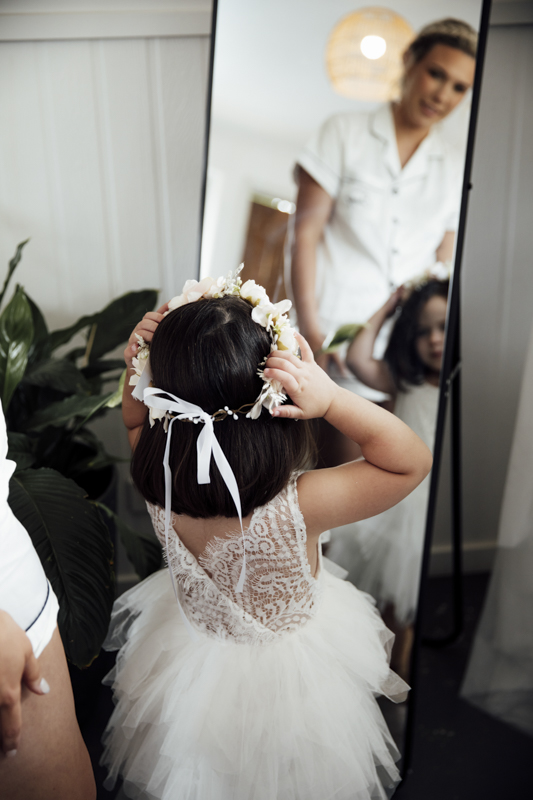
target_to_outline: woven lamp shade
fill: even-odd
[[[370,7],[361,9],[346,16],[337,24],[331,33],[326,50],[326,64],[328,75],[336,92],[350,98],[369,101],[384,101],[395,99],[399,94],[400,82],[403,72],[402,54],[414,37],[414,32],[410,25],[400,16],[389,9],[377,7]],[[386,43],[385,52],[378,57],[369,58],[362,53],[361,44],[365,37],[381,37]]]

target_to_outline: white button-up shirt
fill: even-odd
[[[298,162],[325,190],[335,201],[332,216],[326,227],[317,255],[317,297],[324,334],[332,332],[341,324],[366,321],[386,300],[393,289],[435,263],[435,253],[446,231],[456,231],[461,195],[463,157],[433,127],[402,170],[400,163],[391,106],[386,104],[371,112],[341,114],[328,119],[304,149]]]

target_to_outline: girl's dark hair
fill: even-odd
[[[271,339],[266,330],[251,319],[251,304],[238,297],[227,296],[219,299],[199,300],[176,309],[163,319],[156,330],[150,348],[150,361],[154,385],[200,407],[211,414],[225,407],[236,409],[257,399],[264,383],[257,374],[259,365],[271,351]],[[272,499],[283,489],[293,471],[311,467],[314,454],[314,442],[309,422],[272,417],[264,408],[258,420],[248,419],[241,413],[236,421],[230,416],[214,424],[216,436],[236,478],[240,493],[243,517]],[[198,485],[196,441],[202,426],[188,421],[178,421],[173,424],[169,462],[173,479],[171,507],[174,512],[196,518],[235,517],[237,513],[232,499],[213,459],[211,463],[211,484]],[[151,428],[146,418],[132,459],[131,472],[135,485],[147,501],[164,507],[164,476],[162,464],[167,435],[160,421]]]
[[[476,31],[466,22],[452,18],[447,18],[430,24],[422,28],[408,48],[408,52],[412,54],[415,63],[421,61],[430,50],[437,44],[442,44],[459,50],[474,58],[476,57],[478,35]]]
[[[449,287],[449,281],[444,281],[433,279],[413,291],[402,305],[400,313],[394,324],[384,358],[390,370],[395,385],[398,391],[406,391],[409,385],[420,385],[425,381],[426,369],[418,354],[416,347],[421,312],[426,303],[434,296],[440,296],[447,300]]]

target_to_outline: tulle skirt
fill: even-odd
[[[407,685],[388,669],[388,655],[393,637],[383,624],[369,597],[326,572],[322,572],[323,592],[316,617],[274,644],[248,646],[202,636],[194,641],[189,637],[178,611],[168,573],[162,570],[117,599],[106,649],[120,649],[115,669],[105,679],[113,685],[116,706],[104,736],[105,750],[102,762],[109,768],[108,789],[121,773],[126,796],[151,800],[364,800],[389,797],[400,778],[395,763],[398,753],[374,697],[384,693],[396,700],[404,699]]]

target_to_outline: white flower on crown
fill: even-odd
[[[265,289],[253,280],[248,280],[243,284],[239,275],[244,265],[242,263],[237,270],[229,272],[226,277],[215,279],[207,277],[200,281],[189,280],[185,283],[182,293],[169,301],[167,314],[186,304],[203,299],[209,299],[227,296],[239,296],[249,302],[253,307],[251,315],[255,322],[265,328],[270,335],[273,350],[287,350],[296,355],[299,349],[293,330],[286,315],[292,305],[291,300],[283,300],[277,303],[271,303]],[[252,408],[245,416],[255,420],[260,416],[262,407],[266,407],[270,413],[287,399],[281,382],[264,377],[264,361],[257,372],[264,385]],[[149,347],[139,335],[136,335],[140,345],[137,357],[132,360],[135,375],[130,376],[130,385],[136,385],[148,361]],[[153,425],[156,419],[163,419],[166,431],[168,424],[168,414],[150,408],[150,424]]]
[[[452,273],[452,261],[447,261],[445,262],[437,262],[422,273],[405,282],[404,287],[411,290],[420,288],[432,280],[446,281],[451,279]]]
[[[138,382],[144,370],[149,357],[149,346],[139,334],[135,334],[138,342],[139,348],[137,352],[137,356],[132,359],[132,364],[135,374],[131,375],[129,381],[129,385],[135,386]]]
[[[257,306],[262,303],[269,302],[269,299],[265,289],[253,280],[247,280],[242,286],[240,290],[240,296],[244,299],[250,302],[253,306]]]

